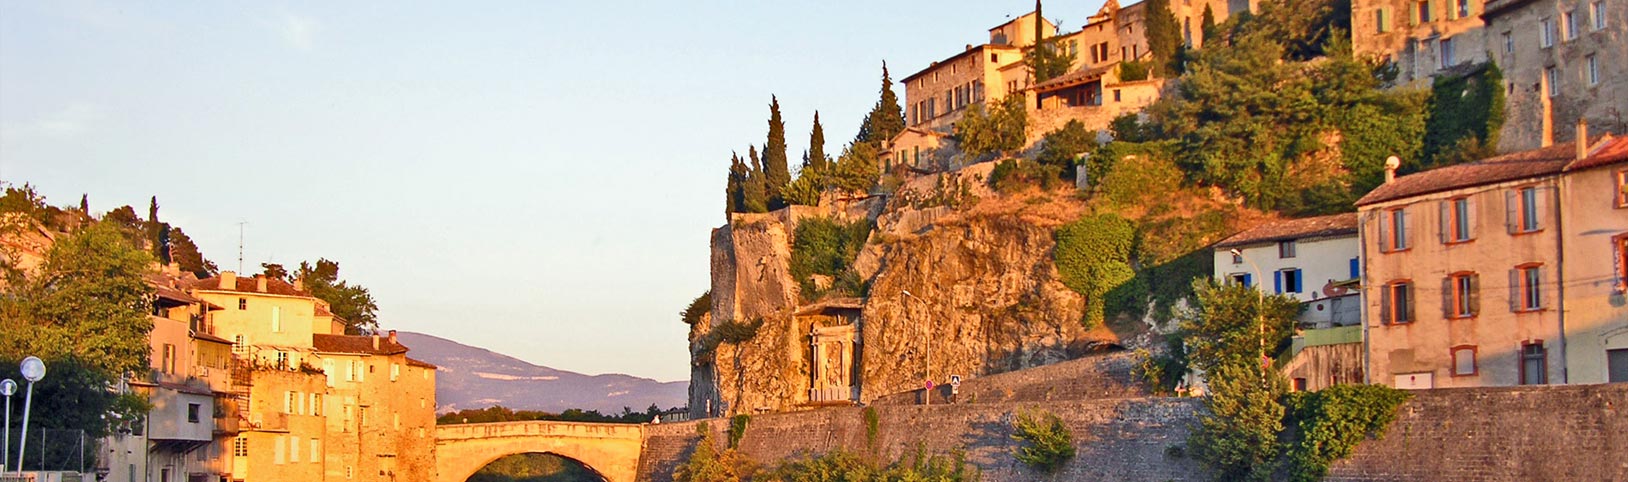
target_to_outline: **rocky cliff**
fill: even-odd
[[[1054,228],[1077,217],[1083,205],[1066,194],[1031,193],[1027,196],[988,196],[980,181],[988,170],[969,168],[948,182],[924,177],[900,190],[921,192],[961,185],[965,199],[950,206],[924,205],[907,199],[941,199],[945,196],[897,196],[885,206],[863,205],[846,209],[798,207],[766,214],[738,214],[712,234],[712,310],[708,318],[692,326],[690,345],[692,354],[691,407],[697,416],[789,410],[833,401],[811,396],[812,371],[829,369],[833,356],[816,356],[811,333],[817,327],[852,323],[858,334],[851,344],[852,366],[833,371],[852,370],[853,397],[835,402],[866,402],[887,394],[921,388],[928,376],[941,385],[952,375],[974,377],[1053,363],[1116,345],[1119,337],[1107,329],[1086,330],[1081,323],[1084,299],[1062,283],[1052,258]],[[841,310],[828,300],[803,300],[798,281],[790,276],[791,242],[799,221],[813,217],[871,220],[877,226],[853,266],[869,289],[853,308],[856,315],[825,316]]]

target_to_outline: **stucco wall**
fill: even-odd
[[[1567,261],[1565,290],[1567,342],[1566,351],[1569,383],[1599,383],[1607,381],[1606,350],[1628,349],[1628,302],[1621,284],[1625,282],[1615,271],[1621,263],[1614,241],[1628,235],[1628,208],[1616,207],[1616,174],[1628,168],[1626,163],[1567,174],[1562,181],[1563,204],[1568,207],[1563,213],[1564,257]]]
[[[1219,249],[1214,251],[1214,276],[1219,280],[1224,281],[1234,274],[1251,274],[1255,286],[1267,293],[1275,293],[1274,273],[1286,269],[1300,269],[1304,278],[1301,292],[1284,292],[1303,302],[1326,298],[1331,295],[1325,292],[1325,287],[1332,281],[1352,279],[1350,268],[1351,261],[1359,256],[1358,238],[1354,235],[1334,238],[1313,238],[1297,240],[1295,257],[1289,258],[1280,257],[1278,243],[1274,242],[1251,245],[1238,248],[1243,254],[1243,262],[1236,264],[1229,250]],[[1259,266],[1259,274],[1255,274],[1255,266]]]

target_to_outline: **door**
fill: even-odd
[[[1612,350],[1607,350],[1608,366],[1608,382],[1613,383],[1624,382],[1628,382],[1628,349],[1616,349]]]

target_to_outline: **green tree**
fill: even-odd
[[[974,156],[981,156],[993,153],[1008,153],[1020,149],[1026,144],[1027,114],[1023,95],[1009,95],[990,104],[993,110],[986,112],[983,104],[974,104],[967,108],[960,121],[955,124],[955,139],[960,143],[962,150]]]
[[[688,459],[677,467],[673,474],[674,482],[737,482],[743,480],[749,480],[751,475],[750,464],[733,449],[719,451],[713,436],[706,423],[697,423],[697,430],[700,434],[700,438]]]
[[[212,262],[206,259],[191,238],[180,227],[170,227],[171,256],[174,262],[178,264],[181,271],[191,273],[200,278],[206,278],[212,276],[218,271],[218,267]]]
[[[1488,157],[1495,153],[1499,133],[1504,121],[1505,94],[1501,70],[1491,60],[1472,69],[1470,73],[1458,76],[1437,76],[1434,82],[1427,111],[1426,129],[1422,149],[1422,161],[1418,167],[1403,171],[1415,171]]]
[[[879,99],[860,124],[860,129],[854,140],[854,144],[873,144],[877,146],[891,139],[905,128],[905,122],[902,109],[897,97],[892,88],[893,83],[890,77],[887,66],[884,60],[882,67],[882,73],[880,93]]]
[[[296,279],[303,280],[304,288],[314,297],[328,302],[330,311],[338,318],[342,319],[346,329],[346,334],[357,335],[373,333],[378,329],[376,301],[371,295],[368,289],[358,284],[353,284],[339,279],[339,266],[336,262],[320,257],[314,264],[302,262],[295,273]]]
[[[1041,83],[1068,73],[1076,57],[1076,53],[1063,48],[1058,43],[1057,38],[1048,38],[1038,42],[1024,54],[1024,60],[1034,78],[1035,83]]]
[[[782,190],[791,180],[788,163],[784,121],[781,114],[777,98],[772,95],[770,107],[771,115],[768,122],[769,128],[762,160],[767,188],[767,206],[770,211],[786,206]]]
[[[731,163],[729,168],[726,186],[726,213],[746,212],[745,208],[747,193],[747,186],[750,181],[750,169],[740,158],[737,153],[732,153]]]
[[[114,377],[127,371],[144,372],[148,367],[149,348],[147,341],[152,322],[147,315],[152,288],[143,280],[153,261],[149,254],[131,245],[114,225],[98,223],[57,240],[47,252],[39,271],[21,286],[9,288],[4,294],[4,337],[0,337],[3,353],[21,356],[38,355],[45,359],[73,357],[96,371]]]
[[[768,184],[761,160],[755,146],[749,146],[748,155],[750,163],[746,178],[743,187],[744,196],[740,205],[741,212],[756,213],[769,212],[769,195]]]
[[[825,139],[818,111],[814,114],[813,126],[811,127],[809,150],[804,162],[804,170],[811,168],[818,170],[823,170],[829,167],[831,160],[825,152]]]
[[[1282,295],[1266,295],[1251,287],[1236,285],[1223,286],[1205,278],[1194,281],[1195,307],[1184,315],[1182,321],[1190,365],[1204,372],[1210,392],[1204,401],[1209,413],[1201,417],[1201,425],[1188,442],[1192,450],[1221,480],[1268,480],[1274,471],[1281,448],[1278,441],[1285,410],[1279,399],[1286,390],[1281,376],[1267,357],[1287,347],[1300,306],[1294,298]]]
[[[1169,0],[1147,0],[1143,11],[1146,16],[1144,32],[1149,52],[1153,60],[1154,72],[1165,76],[1177,70],[1173,64],[1177,57],[1177,52],[1184,42],[1180,24],[1170,9]]]
[[[1085,129],[1084,124],[1077,120],[1071,120],[1058,130],[1045,134],[1041,151],[1036,160],[1043,165],[1062,167],[1064,178],[1072,179],[1078,162],[1082,155],[1094,151],[1099,147],[1095,133]]]
[[[849,145],[839,157],[834,170],[829,178],[830,186],[841,191],[856,193],[867,193],[876,185],[881,173],[878,157],[878,145],[871,143],[855,143]]]

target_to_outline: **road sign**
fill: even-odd
[[[951,384],[953,388],[958,388],[961,383],[961,377],[958,375],[951,375]]]

